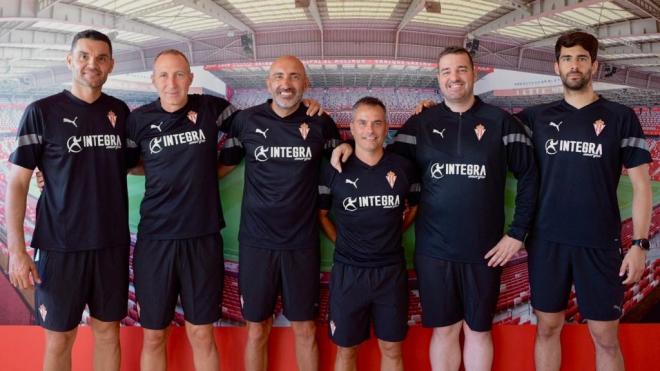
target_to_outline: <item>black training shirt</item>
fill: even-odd
[[[379,162],[373,166],[368,165],[352,155],[342,167],[342,174],[338,172],[328,164],[324,164],[319,185],[320,209],[332,210],[337,232],[337,239],[335,243],[335,261],[356,266],[373,267],[384,266],[404,262],[404,252],[401,242],[403,215],[407,201],[410,206],[417,205],[419,200],[420,184],[413,164],[401,156],[386,152]]]
[[[502,237],[504,226],[504,198],[507,169],[518,179],[515,214],[507,235],[522,241],[531,226],[537,193],[537,176],[531,141],[525,133],[524,128],[515,118],[499,108],[482,102],[477,96],[474,105],[464,113],[454,113],[443,103],[411,117],[399,131],[388,149],[415,161],[422,178],[422,193],[416,221],[416,253],[447,260],[469,263],[486,263],[484,256]]]
[[[252,247],[274,249],[294,249],[319,247],[319,232],[317,216],[317,190],[321,159],[324,154],[329,155],[338,142],[339,134],[334,122],[328,115],[316,116],[306,116],[306,106],[301,105],[297,111],[284,118],[279,117],[272,109],[269,102],[242,111],[236,116],[228,130],[229,137],[225,142],[220,157],[223,164],[236,165],[245,157],[245,180],[239,237],[240,243]]]
[[[141,217],[138,228],[138,235],[142,238],[159,240],[192,238],[219,232],[224,225],[217,178],[217,150],[220,128],[224,120],[229,118],[235,110],[225,99],[208,95],[189,95],[187,105],[172,113],[163,110],[159,99],[137,109],[129,116],[128,130],[130,139],[137,144],[140,149],[144,163],[145,177],[145,193],[140,210]]]
[[[631,109],[621,104],[601,98],[579,110],[562,100],[529,108],[518,114],[522,121],[529,126],[539,166],[540,184],[538,212],[533,232],[535,237],[545,240],[587,247],[616,249],[620,248],[620,215],[616,192],[622,167],[632,168],[652,161],[638,118]]]
[[[35,248],[48,250],[73,251],[113,248],[127,248],[130,242],[128,224],[128,211],[126,173],[129,163],[126,147],[126,118],[130,112],[125,103],[113,97],[103,94],[93,103],[86,103],[67,91],[59,93],[34,102],[27,107],[21,119],[17,137],[17,145],[9,160],[19,166],[30,169],[38,168],[42,171],[46,184],[39,198],[36,213],[36,223],[31,245]]]

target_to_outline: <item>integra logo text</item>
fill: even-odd
[[[399,195],[368,195],[370,196],[347,197],[343,200],[342,204],[345,210],[353,212],[358,210],[358,208],[376,207],[385,208],[383,209],[395,208],[400,205],[400,199]]]
[[[486,169],[485,165],[473,164],[455,164],[447,163],[443,164],[435,163],[430,167],[430,176],[435,179],[440,179],[450,175],[466,176],[467,178],[474,179],[486,179]]]
[[[121,139],[119,135],[86,135],[84,136],[75,136],[69,137],[66,143],[67,147],[69,153],[77,153],[82,152],[83,148],[100,147],[107,149],[121,149],[122,147]]]
[[[299,161],[308,161],[312,159],[312,152],[310,147],[305,147],[301,146],[297,147],[283,146],[270,147],[260,146],[255,149],[254,154],[255,159],[260,162],[264,162],[274,158],[278,158],[293,159]]]
[[[581,154],[582,156],[596,158],[602,157],[602,144],[587,142],[567,140],[548,139],[545,144],[545,150],[548,155],[554,155],[560,152],[569,152]]]
[[[181,133],[164,135],[165,136],[152,138],[149,143],[150,154],[156,154],[162,151],[166,147],[174,146],[182,144],[200,144],[206,142],[206,137],[201,129],[196,131],[189,131]]]

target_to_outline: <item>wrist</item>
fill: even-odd
[[[640,238],[638,239],[633,239],[631,242],[631,248],[632,246],[636,246],[639,248],[644,251],[648,251],[650,248],[650,243],[648,239],[644,238]]]

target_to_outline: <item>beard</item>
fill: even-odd
[[[573,80],[569,79],[570,72],[565,74],[560,75],[560,77],[564,87],[570,90],[577,91],[584,89],[588,85],[591,80],[591,69],[590,69],[584,73],[580,72],[581,78],[577,80]],[[575,74],[575,72],[572,73]]]

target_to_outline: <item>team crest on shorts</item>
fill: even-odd
[[[47,310],[44,304],[41,304],[39,308],[39,312],[42,319],[42,321],[44,321],[45,322],[47,314]]]
[[[397,176],[396,175],[393,171],[389,171],[386,176],[387,181],[391,188],[394,188]]]
[[[240,295],[240,299],[239,297],[240,301],[241,307],[243,310],[244,306],[244,300],[243,295]]]
[[[190,110],[187,114],[187,118],[194,124],[196,124],[197,116],[198,116],[197,112]]]
[[[602,131],[603,131],[606,125],[602,119],[598,119],[600,120],[596,120],[593,124],[596,135],[599,136]]]
[[[335,322],[334,321],[330,321],[330,322],[329,326],[330,324],[331,335],[334,335],[336,328]]]
[[[299,130],[304,140],[306,140],[307,137],[310,130],[309,125],[306,123],[304,122],[300,125]]]
[[[486,130],[485,126],[482,124],[477,124],[474,130],[478,140],[480,141],[482,138]]]
[[[117,118],[116,114],[115,114],[112,110],[108,112],[107,116],[113,128],[115,127]]]

